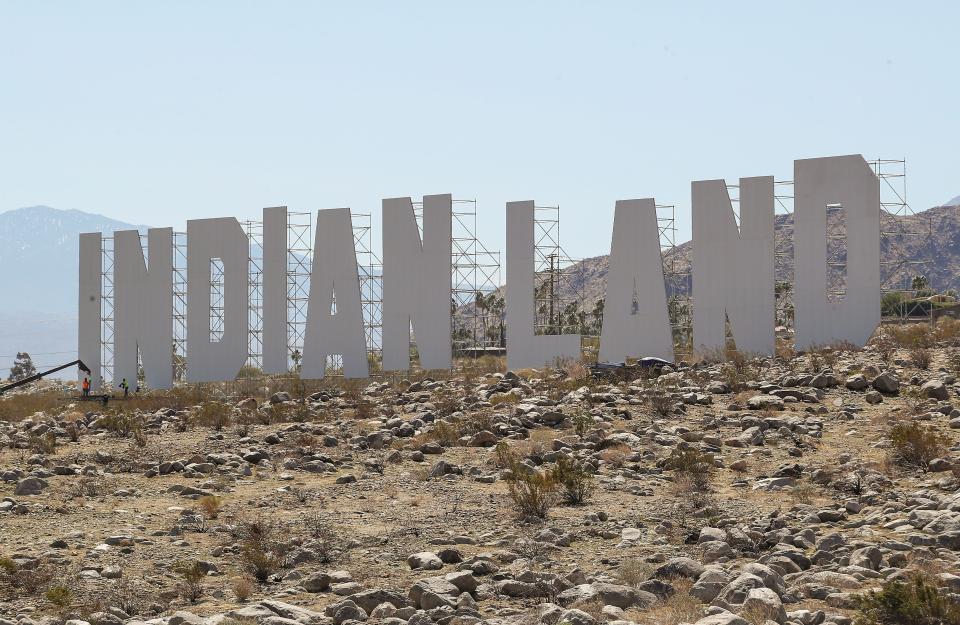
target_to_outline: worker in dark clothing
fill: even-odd
[[[82,394],[84,398],[89,398],[90,390],[90,382],[88,378],[84,377],[82,384]]]
[[[127,380],[124,376],[119,386],[123,391],[124,399],[128,398],[129,394],[129,385]]]

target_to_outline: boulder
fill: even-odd
[[[786,619],[786,614],[781,600],[777,594],[772,590],[768,588],[756,588],[749,591],[743,605],[743,610],[751,615],[761,615],[767,619],[780,623],[784,623]]]
[[[438,570],[443,568],[443,562],[437,554],[430,552],[419,552],[409,556],[407,562],[411,569],[432,570]]]
[[[949,391],[942,381],[938,380],[931,380],[921,386],[921,392],[925,397],[936,400],[944,401],[949,399]]]
[[[43,479],[34,477],[29,477],[18,481],[15,488],[14,495],[21,496],[32,496],[39,495],[49,485],[47,481]]]
[[[900,384],[898,378],[888,371],[885,371],[873,379],[871,383],[874,389],[882,393],[889,394],[896,394],[899,392]]]

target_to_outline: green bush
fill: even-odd
[[[46,599],[53,605],[62,610],[69,608],[73,600],[74,592],[65,586],[57,585],[48,589],[45,593]]]
[[[281,567],[282,561],[279,557],[267,550],[260,544],[254,541],[248,541],[241,553],[241,560],[243,568],[259,582],[264,582]]]
[[[554,504],[556,499],[557,483],[552,472],[544,473],[521,464],[520,458],[509,447],[506,443],[497,444],[496,453],[499,464],[507,470],[505,480],[507,484],[510,497],[521,518],[546,518],[549,510]]]
[[[566,503],[573,505],[580,504],[586,501],[593,489],[593,476],[584,469],[582,463],[565,455],[560,454],[552,471],[552,479],[562,487],[562,495]]]
[[[886,582],[879,591],[871,591],[859,597],[857,603],[859,613],[855,621],[856,625],[960,625],[960,607],[950,603],[946,597],[942,596],[933,581],[924,575],[917,574],[906,582],[898,581]]]
[[[206,575],[199,560],[191,563],[183,562],[175,563],[173,569],[181,578],[181,583],[179,588],[179,592],[182,597],[194,604],[203,594],[203,581]]]
[[[930,460],[946,455],[950,440],[948,436],[939,433],[934,427],[925,427],[919,423],[914,421],[894,424],[888,431],[888,437],[891,442],[891,454],[894,461],[903,466],[922,469],[925,473],[929,466]]]
[[[708,490],[710,481],[710,475],[714,467],[714,460],[712,455],[692,448],[685,449],[675,448],[664,462],[664,468],[673,472],[685,481],[689,481],[691,487],[698,492]]]

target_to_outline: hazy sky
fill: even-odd
[[[126,221],[181,228],[186,219],[219,216],[256,217],[261,207],[284,204],[295,210],[341,207],[378,214],[383,197],[445,193],[479,200],[480,234],[490,247],[502,248],[505,201],[530,199],[561,206],[563,245],[576,258],[608,252],[615,199],[650,197],[676,205],[683,239],[688,237],[691,180],[764,175],[792,178],[792,159],[850,153],[908,159],[908,200],[920,210],[960,194],[958,178],[960,3],[850,2],[743,3],[397,2],[47,2],[1,0],[0,5],[0,211],[39,203],[96,212]]]

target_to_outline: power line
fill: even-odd
[[[65,354],[75,354],[78,352],[75,350],[71,350],[69,351],[41,352],[41,353],[22,352],[32,357],[35,356],[56,355]],[[0,358],[16,358],[16,355],[0,355]]]

